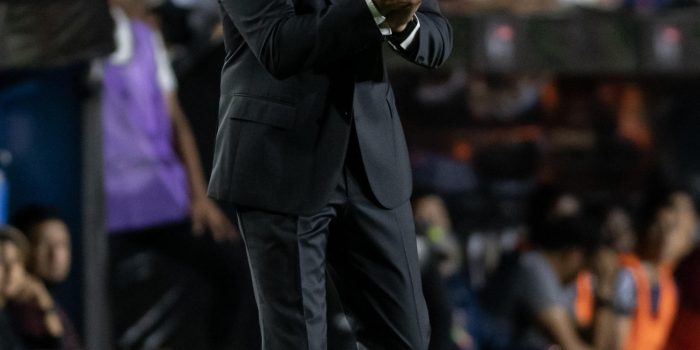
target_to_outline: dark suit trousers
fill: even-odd
[[[303,216],[276,213],[238,206],[239,227],[247,248],[259,312],[264,350],[321,350],[327,348],[326,291],[327,267],[331,273],[345,312],[350,316],[360,348],[396,350],[403,349],[427,349],[430,329],[417,260],[415,233],[410,202],[393,209],[385,209],[379,206],[370,189],[360,158],[356,136],[353,132],[348,150],[346,162],[333,197],[323,209],[313,215]]]

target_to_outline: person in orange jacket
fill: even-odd
[[[619,267],[618,255],[622,253],[628,253],[634,249],[634,230],[629,211],[621,203],[590,207],[593,215],[601,219],[601,245],[591,257],[585,270],[580,272],[575,280],[566,291],[570,302],[570,311],[575,322],[579,334],[590,342],[597,349],[613,349],[615,317],[611,302],[614,290],[615,280]]]
[[[681,237],[684,226],[671,193],[661,192],[650,195],[642,206],[637,219],[637,247],[634,253],[620,255],[621,268],[617,279],[612,303],[616,314],[615,331],[615,348],[621,350],[659,350],[664,349],[678,309],[678,299],[676,283],[673,278],[672,267],[678,259],[678,250],[675,243]]]

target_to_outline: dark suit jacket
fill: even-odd
[[[409,200],[412,184],[407,147],[383,60],[382,47],[386,39],[381,34],[364,0],[221,0],[227,54],[222,73],[219,123],[209,195],[216,199],[265,210],[295,214],[312,214],[325,205],[335,187],[344,163],[350,132],[349,120],[354,120],[363,162],[373,192],[382,207],[393,208]],[[403,57],[422,66],[437,67],[447,59],[452,47],[452,31],[446,19],[441,15],[436,0],[424,0],[417,14],[420,22],[418,35],[409,50],[398,50]]]

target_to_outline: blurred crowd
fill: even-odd
[[[700,266],[693,190],[654,167],[664,168],[655,151],[642,90],[634,84],[570,84],[542,75],[488,74],[454,69],[418,82],[400,69],[392,76],[412,150],[416,183],[413,202],[424,293],[428,303],[432,332],[430,350],[548,349],[653,350],[700,349],[696,334],[700,329]],[[7,226],[0,226],[0,350],[90,348],[80,316],[61,305],[72,300],[60,292],[70,280],[74,248],[79,236],[61,205],[81,190],[46,201],[35,201],[42,188],[62,187],[61,164],[48,169],[35,167],[61,143],[71,141],[65,133],[41,150],[38,160],[20,136],[55,135],[63,124],[48,121],[48,115],[80,115],[83,104],[96,103],[101,127],[99,142],[100,194],[107,245],[106,300],[88,300],[85,304],[105,302],[110,347],[121,349],[260,349],[258,322],[245,252],[234,225],[234,208],[206,197],[206,180],[210,174],[219,105],[219,75],[225,56],[218,6],[214,0],[73,0],[69,6],[39,10],[40,1],[0,1],[0,48],[17,55],[0,56],[0,148],[7,148],[16,157],[8,175],[15,197]],[[557,11],[576,5],[608,10],[624,9],[643,12],[698,4],[691,0],[529,0],[525,1],[441,0],[443,10],[453,16],[493,10],[527,14]],[[329,347],[335,350],[356,349],[351,324],[329,285]],[[51,55],[37,51],[40,25],[42,18],[51,29],[78,25],[77,12],[100,23],[93,31],[67,30],[76,46],[48,45]],[[480,198],[479,211],[470,211],[470,197],[462,195],[480,186],[482,192],[508,193],[491,206]],[[427,144],[442,146],[445,157],[434,157],[416,149]],[[492,227],[510,226],[503,235],[481,234]],[[443,127],[444,134],[430,137],[420,130]],[[539,149],[510,147],[515,144],[539,143]],[[32,125],[42,125],[50,129],[32,134]],[[462,134],[460,130],[474,127],[480,132]],[[511,123],[518,125],[505,131],[500,126]],[[503,139],[510,149],[496,148]],[[555,152],[561,148],[576,151],[564,154]],[[562,115],[572,116],[568,128]],[[577,151],[584,148],[594,149],[590,154]],[[594,131],[581,132],[581,125]]]
[[[467,14],[479,11],[507,11],[522,14],[534,14],[560,11],[568,9],[574,6],[580,6],[607,11],[624,10],[630,10],[644,12],[648,12],[670,8],[696,5],[699,3],[694,0],[526,0],[522,1],[494,0],[440,0],[441,7],[447,14]]]
[[[541,184],[530,197],[526,222],[513,249],[502,254],[482,289],[468,283],[470,272],[450,267],[467,265],[455,261],[460,255],[454,253],[456,237],[451,237],[450,222],[444,202],[434,195],[419,196],[415,204],[416,222],[425,228],[422,236],[438,267],[435,271],[441,278],[423,278],[443,286],[445,299],[433,300],[427,291],[438,287],[425,288],[430,310],[447,310],[442,318],[430,314],[435,335],[450,334],[451,343],[434,349],[695,349],[700,347],[696,338],[698,315],[693,303],[698,292],[692,271],[697,263],[695,206],[687,190],[664,184],[650,184],[645,194],[636,200],[624,201],[586,198],[552,185]],[[451,302],[451,307],[440,306]]]

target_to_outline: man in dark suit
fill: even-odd
[[[368,349],[427,349],[430,331],[417,262],[414,227],[409,201],[412,185],[407,149],[381,52],[385,42],[407,60],[426,67],[437,67],[447,59],[452,47],[452,31],[434,0],[337,0],[221,0],[227,51],[221,82],[220,116],[209,195],[237,211],[239,227],[248,251],[258,307],[264,349],[326,349],[326,267],[332,272],[345,311],[351,315],[359,344]]]

